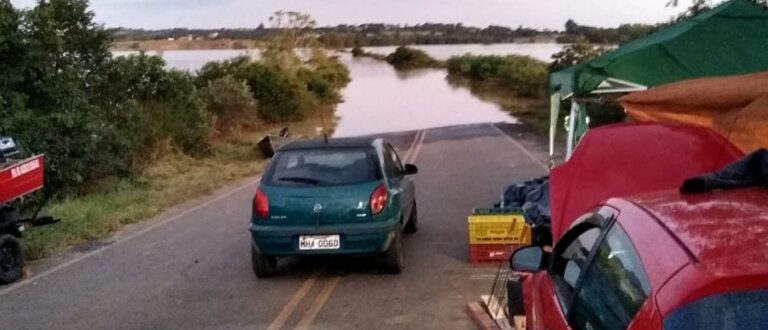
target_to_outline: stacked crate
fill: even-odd
[[[468,219],[469,247],[469,263],[474,264],[480,264],[497,263],[507,261],[511,253],[518,248],[531,244],[531,228],[525,221],[521,211],[510,209],[475,209]]]

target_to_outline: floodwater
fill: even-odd
[[[476,55],[508,55],[512,54],[519,55],[527,55],[545,62],[552,62],[551,56],[561,50],[564,45],[552,43],[509,43],[505,44],[470,44],[448,45],[413,45],[408,47],[419,49],[424,51],[434,58],[440,60],[446,60],[453,56],[463,55],[469,53]],[[394,46],[384,46],[380,47],[364,47],[367,52],[384,55],[392,53],[398,47]]]
[[[353,58],[346,54],[340,57],[351,73],[352,81],[343,92],[344,102],[338,105],[336,113],[338,118],[335,136],[350,136],[438,127],[472,123],[493,122],[513,122],[516,120],[504,112],[495,104],[478,99],[464,88],[450,86],[445,78],[448,73],[444,70],[429,69],[400,72],[386,63],[368,58]]]
[[[344,102],[337,106],[337,124],[335,136],[352,136],[485,122],[516,122],[515,118],[502,111],[496,104],[480,100],[464,88],[451,86],[446,79],[447,71],[439,69],[429,69],[399,72],[386,63],[368,58],[353,58],[347,53],[340,53],[340,59],[350,70],[352,81],[343,91]],[[414,46],[425,51],[435,58],[443,60],[453,56],[467,53],[487,55],[503,55],[512,54],[527,55],[548,61],[552,54],[561,50],[561,44],[508,44],[470,45],[434,45]],[[240,50],[193,50],[189,51],[167,51],[156,53],[165,59],[169,67],[193,71],[202,67],[205,63],[240,56],[259,57],[258,51]],[[394,51],[395,47],[368,47],[369,52],[385,54]],[[115,55],[123,55],[131,52],[116,52]]]

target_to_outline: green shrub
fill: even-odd
[[[364,49],[358,46],[354,46],[356,47],[352,48],[351,53],[353,57],[360,57],[364,55],[365,53]]]
[[[249,47],[244,42],[240,41],[237,41],[232,44],[232,48],[236,50],[248,49]]]
[[[430,56],[424,51],[404,46],[400,46],[392,53],[386,57],[386,61],[399,70],[403,70],[421,68],[427,68],[439,66],[439,62]]]
[[[454,56],[447,61],[447,68],[450,75],[466,77],[478,81],[489,81],[498,83],[514,92],[520,96],[537,97],[542,95],[546,86],[546,81],[548,72],[546,63],[537,60],[527,56],[512,55],[506,56],[478,56],[468,54],[460,56]]]
[[[114,58],[106,74],[108,83],[101,94],[114,105],[104,104],[104,108],[114,109],[108,115],[108,119],[116,124],[116,131],[133,139],[130,143],[133,152],[127,154],[139,158],[145,157],[160,143],[170,140],[178,150],[192,154],[200,154],[208,149],[207,138],[210,131],[210,118],[205,112],[204,105],[194,79],[187,71],[167,70],[163,58],[142,54]]]
[[[208,63],[198,71],[196,81],[197,86],[206,86],[212,81],[228,76],[245,81],[258,105],[258,113],[264,119],[272,122],[301,119],[320,104],[329,104],[338,102],[341,98],[339,90],[350,81],[348,69],[335,58],[330,58],[322,56],[314,56],[309,64],[296,68],[269,64],[244,57],[217,62]]]
[[[210,133],[210,116],[206,113],[204,103],[191,77],[187,72],[175,70],[167,71],[162,80],[156,86],[157,97],[144,100],[133,107],[132,112],[133,133],[137,139],[136,157],[147,157],[160,145],[169,141],[180,151],[193,155],[199,155],[207,152],[209,147],[207,139]]]
[[[249,87],[246,82],[228,75],[226,76],[209,82],[207,86],[201,90],[202,98],[205,103],[205,107],[207,112],[215,116],[218,129],[225,131],[236,122],[238,118],[251,112],[256,112],[256,101],[253,96]]]
[[[606,99],[601,99],[595,102],[588,102],[586,108],[587,114],[590,118],[589,127],[593,128],[609,124],[624,122],[626,118],[626,114],[622,106],[617,103],[615,99],[605,98]]]

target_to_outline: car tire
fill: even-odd
[[[402,232],[397,228],[394,238],[389,247],[384,254],[385,263],[387,272],[393,274],[398,274],[402,272],[404,268],[404,257]]]
[[[252,264],[253,270],[255,274],[258,278],[267,278],[275,275],[277,267],[277,258],[263,255],[252,245]]]
[[[21,253],[21,246],[18,240],[12,235],[4,234],[6,235],[0,235],[0,284],[9,284],[14,282],[21,278],[22,274],[23,261],[23,257]]]
[[[412,234],[417,232],[418,230],[418,220],[417,205],[415,201],[414,200],[413,208],[409,220],[406,224],[404,228],[404,233],[408,234]]]

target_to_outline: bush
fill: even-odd
[[[108,83],[102,91],[102,96],[112,104],[103,104],[104,109],[112,109],[106,118],[116,124],[116,129],[120,134],[131,138],[130,144],[132,151],[126,154],[133,157],[143,158],[159,144],[170,140],[178,150],[192,154],[199,154],[206,151],[208,147],[206,139],[210,131],[210,120],[207,114],[194,79],[188,72],[176,70],[166,70],[164,60],[157,56],[150,56],[143,54],[114,58],[106,74]]]
[[[249,47],[244,42],[240,41],[237,41],[232,44],[232,48],[236,50],[248,49]]]
[[[341,98],[339,90],[350,81],[349,72],[337,59],[320,56],[313,56],[308,65],[297,68],[268,64],[262,61],[255,61],[245,57],[206,64],[197,74],[196,82],[197,86],[206,86],[212,81],[230,76],[238,80],[245,81],[258,105],[258,113],[263,119],[274,122],[300,119],[321,104],[329,104],[338,102]]]
[[[598,47],[588,43],[580,42],[565,46],[564,46],[562,50],[552,55],[553,62],[550,64],[549,69],[552,73],[587,61],[597,57],[608,51],[609,50],[603,47]]]
[[[625,122],[626,114],[622,106],[617,103],[615,99],[608,98],[604,98],[593,102],[588,102],[586,108],[587,114],[590,118],[589,127],[594,128],[609,124]]]
[[[404,46],[400,46],[395,51],[386,57],[386,61],[399,70],[415,69],[420,68],[427,68],[439,66],[439,62],[430,56],[425,52],[420,50]]]
[[[364,55],[365,53],[364,49],[358,46],[355,46],[351,51],[352,56],[355,57],[360,57]]]
[[[545,63],[527,56],[512,55],[508,56],[477,56],[469,54],[450,58],[447,62],[447,67],[450,75],[461,76],[478,81],[488,81],[498,83],[515,92],[518,96],[537,97],[542,95],[546,86],[546,82],[548,71]]]
[[[226,131],[237,124],[237,119],[252,113],[256,113],[256,102],[252,94],[248,85],[243,81],[229,75],[209,82],[207,86],[202,89],[201,93],[207,112],[216,117],[216,128],[221,131]]]

